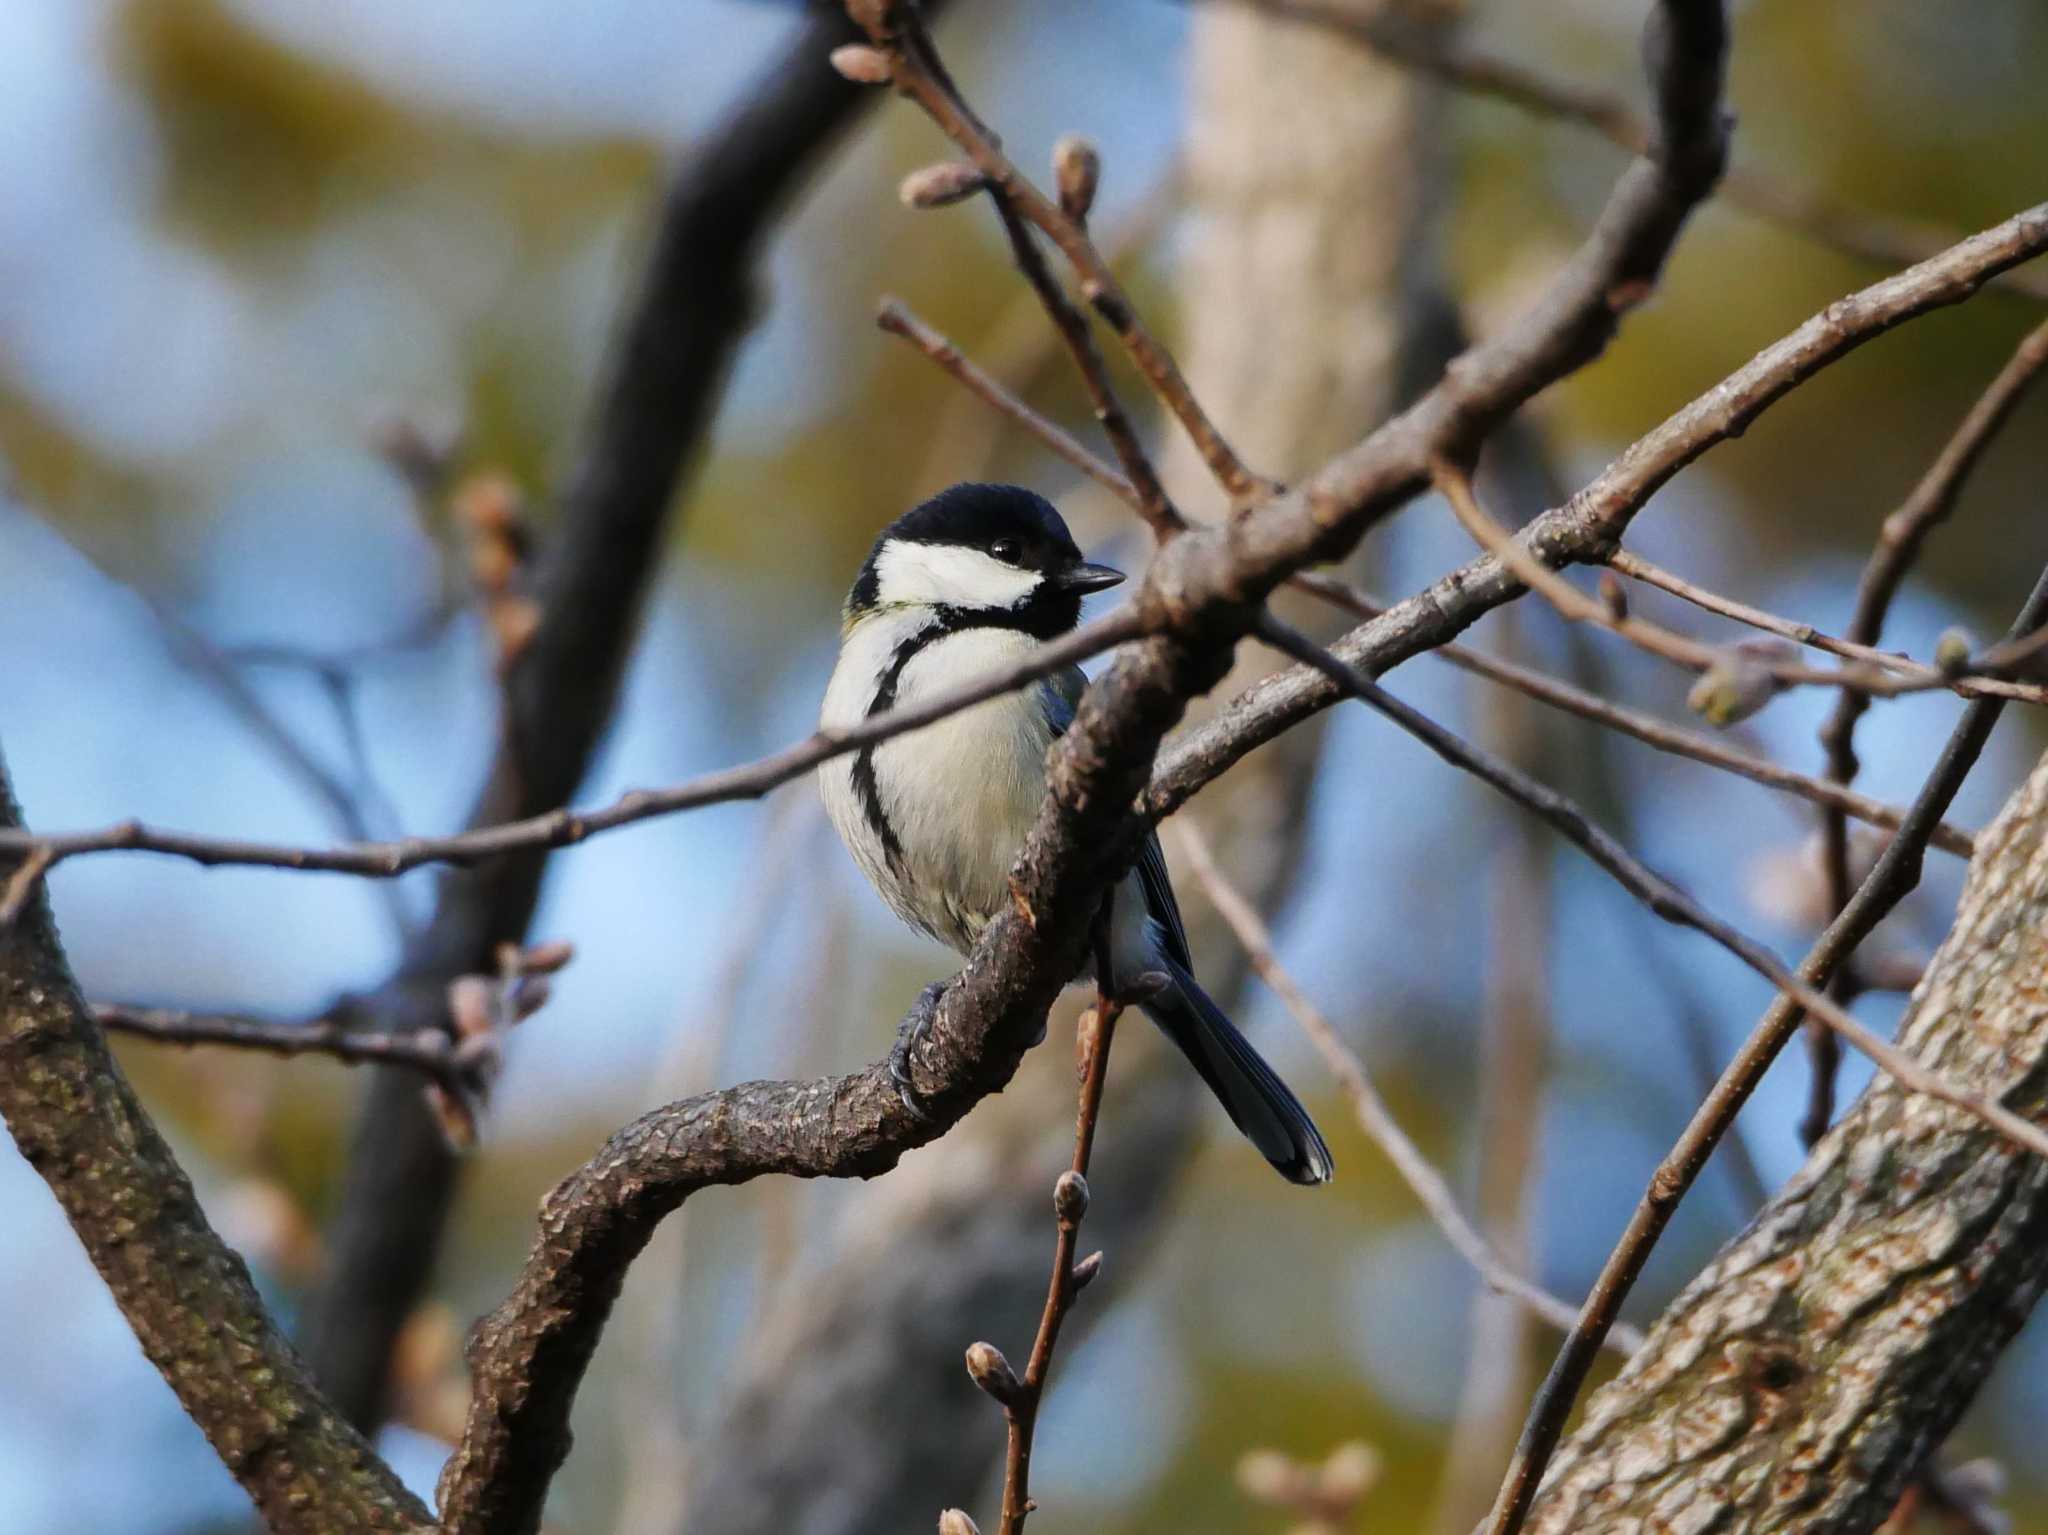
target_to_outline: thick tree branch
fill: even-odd
[[[318,1535],[337,1530],[428,1531],[432,1518],[317,1389],[305,1365],[267,1314],[242,1261],[209,1226],[187,1178],[113,1059],[64,959],[47,900],[38,892],[26,901],[20,919],[0,933],[0,1112],[24,1158],[44,1178],[149,1358],[273,1530]],[[19,813],[0,762],[0,825],[18,825]],[[0,874],[19,857],[0,853]]]
[[[829,9],[809,16],[732,112],[670,176],[641,274],[611,345],[588,427],[534,582],[541,620],[505,678],[500,748],[470,817],[472,828],[540,816],[570,803],[610,720],[645,595],[654,579],[684,468],[707,434],[732,358],[758,307],[752,279],[757,252],[780,211],[867,94],[830,71],[824,60],[852,31]],[[455,1190],[456,1166],[410,1075],[379,1072],[358,1127],[341,1208],[330,1243],[334,1258],[330,1283],[310,1307],[305,1332],[309,1355],[347,1413],[364,1424],[380,1416],[392,1346],[426,1287]],[[544,838],[500,849],[508,855],[443,876],[432,918],[380,995],[381,1011],[399,1026],[447,1026],[442,997],[454,976],[489,971],[498,945],[522,942],[536,906],[550,842]]]

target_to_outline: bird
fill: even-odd
[[[1029,658],[1039,647],[1077,627],[1084,597],[1122,582],[1121,571],[1085,560],[1057,510],[1036,492],[1014,485],[962,483],[930,497],[884,527],[859,571],[843,608],[839,650],[821,708],[821,729],[838,732]],[[821,796],[833,825],[860,869],[897,917],[964,955],[1010,898],[1007,876],[1045,796],[1047,752],[1073,721],[1087,678],[1069,665],[1030,685],[823,762],[818,770]],[[1157,837],[1149,837],[1111,898],[1104,990],[1130,995],[1191,1063],[1241,1132],[1289,1181],[1311,1185],[1329,1181],[1334,1167],[1327,1145],[1303,1105],[1196,981],[1184,927]],[[907,1106],[921,1114],[907,1071],[908,1050],[928,1023],[944,983],[934,983],[906,1023],[891,1064]]]

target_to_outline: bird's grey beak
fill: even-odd
[[[1083,594],[1103,590],[1125,581],[1124,573],[1110,566],[1078,561],[1051,576],[1051,583],[1063,590]]]

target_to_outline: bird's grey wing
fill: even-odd
[[[1164,951],[1185,970],[1193,970],[1187,937],[1157,836],[1147,836],[1133,869],[1139,880],[1149,917],[1156,924]],[[1063,735],[1074,719],[1078,703],[1088,681],[1079,666],[1070,666],[1048,676],[1042,684],[1054,736]]]

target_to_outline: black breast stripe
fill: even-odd
[[[969,628],[1011,626],[1010,615],[996,611],[972,610],[944,606],[935,608],[933,620],[899,643],[881,677],[866,714],[870,718],[895,707],[902,671],[917,654],[933,642]],[[902,843],[887,814],[880,795],[874,761],[875,743],[858,749],[851,768],[851,781],[867,822],[881,844],[889,869],[900,879],[906,876]]]
[[[888,817],[880,795],[874,761],[875,743],[858,749],[851,768],[851,781],[869,826],[881,844],[889,868],[900,880],[905,874],[902,843]],[[928,625],[900,641],[881,677],[867,712],[869,718],[889,710],[895,706],[901,675],[907,664],[919,651],[945,631],[941,626]]]

